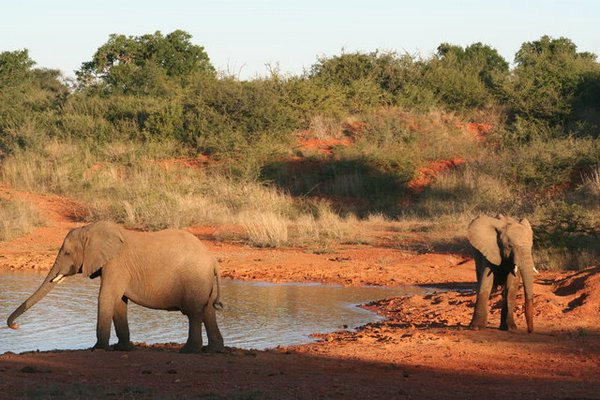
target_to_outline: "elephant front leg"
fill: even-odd
[[[117,301],[114,311],[113,320],[117,337],[118,337],[118,343],[113,346],[114,350],[123,351],[130,351],[134,349],[134,347],[130,340],[130,335],[127,318],[127,298],[123,297],[120,301]]]
[[[115,308],[118,301],[120,301],[123,294],[118,292],[105,280],[103,280],[101,285],[98,303],[98,313],[96,333],[97,341],[93,348],[96,349],[102,349],[109,350],[110,348],[109,343],[112,320],[115,313]]]
[[[96,344],[92,347],[95,349],[101,349],[108,350],[110,349],[109,344],[111,324],[112,317],[113,311],[113,305],[108,302],[110,301],[100,299],[98,305],[98,315],[96,332],[97,340]]]
[[[511,273],[509,273],[506,280],[506,284],[503,291],[503,301],[501,315],[501,319],[500,330],[506,330],[513,331],[517,329],[513,314],[516,296],[516,294],[518,287],[518,280],[516,276]]]
[[[472,329],[482,329],[486,327],[488,314],[488,303],[493,284],[494,278],[493,274],[490,268],[486,266],[486,267],[482,269],[479,275],[476,304],[470,327]]]

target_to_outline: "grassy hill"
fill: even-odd
[[[87,220],[111,219],[142,230],[205,224],[224,224],[240,226],[236,239],[258,246],[322,246],[328,243],[365,241],[360,232],[375,223],[393,223],[398,230],[415,230],[441,244],[440,248],[459,252],[468,220],[481,213],[527,216],[535,226],[538,264],[546,268],[581,268],[597,260],[600,244],[600,141],[600,68],[594,54],[580,53],[569,39],[544,37],[521,46],[512,69],[492,47],[477,43],[464,48],[443,43],[429,60],[392,53],[353,53],[320,59],[303,76],[286,76],[274,70],[269,77],[245,81],[216,73],[206,53],[185,32],[177,31],[165,36],[159,33],[137,37],[112,35],[89,62],[83,62],[76,85],[68,86],[57,71],[36,69],[26,50],[0,53],[0,176],[4,183],[21,190],[55,193],[73,197],[88,205]],[[15,219],[14,232],[39,217],[3,200],[2,211],[32,217]]]

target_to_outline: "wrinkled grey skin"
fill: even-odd
[[[132,350],[127,319],[127,300],[149,308],[180,311],[189,318],[189,337],[181,352],[200,352],[202,348],[202,322],[207,329],[208,351],[222,351],[223,339],[217,325],[215,309],[222,305],[219,301],[220,282],[218,264],[199,240],[190,233],[179,230],[165,230],[157,232],[139,232],[127,230],[116,224],[108,222],[98,222],[69,231],[51,270],[37,291],[11,314],[7,322],[10,327],[16,329],[15,319],[41,299],[65,277],[80,273],[87,277],[102,277],[98,302],[97,341],[94,348],[109,349],[110,325],[114,322],[118,342],[113,348],[117,350]]]
[[[528,332],[533,332],[533,276],[536,271],[532,255],[533,233],[530,225],[527,219],[517,220],[513,218],[500,215],[496,217],[492,217],[481,215],[471,222],[468,229],[468,240],[473,247],[478,283],[476,304],[473,317],[469,327],[473,329],[481,329],[486,327],[487,322],[489,297],[493,286],[500,284],[504,286],[500,330],[517,330],[513,315],[516,294],[519,286],[518,276],[522,277],[525,297],[525,313]]]

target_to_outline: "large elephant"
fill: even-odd
[[[518,275],[522,277],[525,299],[525,314],[528,332],[533,332],[533,276],[536,271],[532,255],[533,235],[531,226],[527,219],[517,220],[513,218],[500,215],[493,217],[481,215],[474,219],[468,227],[468,238],[474,250],[478,286],[476,304],[470,327],[474,329],[486,328],[489,296],[493,286],[504,285],[500,329],[505,330],[515,330],[516,326],[513,316],[516,295],[519,284]]]
[[[79,273],[91,278],[101,276],[101,282],[98,302],[97,341],[94,348],[108,349],[112,320],[119,341],[113,348],[117,350],[132,350],[127,319],[127,300],[149,308],[180,311],[189,318],[189,336],[181,352],[200,352],[202,348],[202,322],[206,327],[208,339],[207,351],[222,351],[223,339],[217,325],[215,309],[222,306],[219,300],[220,284],[218,264],[199,240],[190,233],[180,230],[166,230],[155,232],[140,232],[127,230],[112,222],[97,222],[70,231],[65,238],[52,268],[39,288],[9,316],[7,323],[12,329],[19,328],[14,320],[37,302],[66,277]]]

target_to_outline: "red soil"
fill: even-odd
[[[479,142],[485,141],[486,137],[492,132],[493,128],[492,124],[484,123],[479,123],[471,122],[467,123],[465,127],[468,132],[473,135],[474,139]]]
[[[473,290],[474,282],[474,263],[460,255],[444,254],[423,254],[398,248],[397,237],[384,230],[374,233],[382,237],[379,245],[340,245],[327,254],[313,254],[304,249],[257,249],[237,244],[219,242],[214,239],[217,227],[194,227],[189,230],[202,239],[219,258],[224,277],[270,281],[329,282],[350,285],[376,284],[383,285],[416,284],[455,289],[449,291],[374,301],[366,307],[385,316],[385,321],[364,326],[356,332],[342,331],[325,335],[315,335],[317,343],[262,351],[227,350],[224,354],[181,355],[177,353],[180,344],[147,345],[138,343],[134,352],[66,351],[0,355],[0,398],[198,398],[202,396],[209,398],[379,398],[460,399],[482,397],[489,399],[600,398],[600,267],[591,267],[579,272],[558,273],[542,272],[535,279],[535,334],[525,333],[521,297],[517,299],[518,332],[499,332],[500,293],[493,294],[488,330],[472,331],[467,329],[474,303]],[[67,230],[78,225],[86,207],[61,197],[35,195],[2,188],[0,195],[30,201],[46,215],[49,224],[17,240],[0,244],[0,269],[48,269]]]
[[[297,140],[298,146],[301,151],[315,152],[328,155],[333,154],[333,150],[335,146],[350,146],[354,141],[351,137],[345,136],[338,138],[333,137],[321,138],[314,137],[309,131],[300,131],[297,136]]]
[[[465,163],[465,160],[458,158],[448,160],[438,160],[430,162],[428,165],[421,167],[417,169],[417,177],[408,182],[409,189],[414,193],[420,193],[435,181],[436,177],[441,173],[453,168],[455,168]]]

